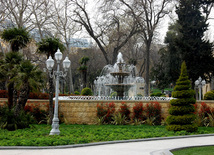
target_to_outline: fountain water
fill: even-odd
[[[139,83],[144,83],[144,79],[141,77],[137,77],[136,74],[137,73],[136,68],[134,65],[127,65],[124,61],[122,55],[122,53],[119,53],[117,57],[117,62],[113,65],[106,65],[103,69],[100,76],[94,81],[95,87],[95,94],[97,94],[99,96],[110,96],[112,92],[117,92],[117,98],[122,99],[125,97],[123,96],[130,96],[131,92],[133,97],[137,95],[137,90],[136,84]]]

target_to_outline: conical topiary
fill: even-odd
[[[174,87],[174,91],[172,94],[172,96],[176,99],[172,99],[170,102],[171,106],[169,110],[170,117],[169,115],[167,118],[167,130],[178,131],[185,130],[188,132],[193,132],[197,130],[198,128],[196,124],[194,122],[195,118],[196,118],[194,113],[195,111],[195,109],[193,105],[196,101],[194,97],[195,92],[191,88],[191,83],[189,79],[188,80],[187,70],[185,62],[183,62],[181,68],[181,73],[179,78],[176,83],[176,86]]]

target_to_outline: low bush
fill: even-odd
[[[214,100],[214,92],[212,91],[207,91],[209,92],[205,93],[204,98],[204,100]]]
[[[161,114],[161,105],[157,102],[150,102],[152,103],[147,103],[146,106],[145,110],[147,119],[147,123],[149,120],[149,123],[147,124],[154,125],[160,125],[161,123],[161,117],[162,119]]]
[[[91,89],[87,87],[85,88],[83,88],[81,92],[81,95],[91,96],[93,94]]]
[[[214,124],[214,108],[210,108],[205,102],[202,102],[200,105],[200,107],[196,107],[197,109],[197,114],[196,112],[197,117],[196,122],[199,126],[212,126],[213,128]]]
[[[159,97],[164,96],[166,95],[160,92],[156,92],[158,93],[153,93],[149,96],[154,96]]]
[[[8,131],[13,131],[19,129],[29,128],[30,127],[29,124],[33,123],[33,119],[32,119],[31,115],[27,114],[23,111],[22,110],[18,116],[15,116],[14,111],[13,109],[9,109],[8,107],[0,107],[0,128],[10,130]]]
[[[145,118],[143,114],[144,108],[143,107],[143,103],[135,103],[135,106],[133,108],[133,120],[136,120],[134,119],[139,120],[141,121],[145,119]]]
[[[115,105],[112,101],[111,103],[106,103],[105,105],[103,104],[97,104],[97,115],[98,119],[104,120],[102,122],[107,124],[111,124],[112,123],[115,111]]]
[[[7,98],[8,96],[8,92],[5,90],[0,90],[0,98]]]
[[[80,95],[79,91],[75,91],[74,94],[76,95]]]
[[[128,105],[124,103],[120,103],[123,105],[120,106],[119,113],[123,116],[128,120],[130,120],[130,113],[131,113],[128,106],[126,106]]]

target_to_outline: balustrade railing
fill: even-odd
[[[141,96],[125,96],[122,98],[117,97],[103,96],[59,96],[59,100],[165,100],[167,101],[173,99],[172,97],[163,97],[147,96],[149,97]]]

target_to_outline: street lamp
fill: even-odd
[[[56,85],[55,98],[55,102],[54,115],[52,123],[52,130],[50,131],[50,135],[58,135],[60,134],[59,127],[58,109],[58,104],[59,88],[59,77],[65,77],[70,66],[70,61],[67,56],[63,62],[63,67],[65,71],[65,73],[64,75],[62,71],[60,71],[60,62],[62,59],[62,54],[59,49],[58,49],[56,53],[55,52],[55,57],[57,64],[57,71],[54,71],[52,75],[51,72],[53,68],[54,64],[54,61],[50,55],[46,62],[46,66],[49,72],[49,75],[52,79],[55,74],[56,76]]]
[[[201,100],[201,95],[202,93],[201,94],[202,89],[202,85],[203,87],[206,83],[206,82],[204,79],[203,81],[201,77],[199,77],[198,80],[195,81],[195,85],[199,88],[199,100]]]

